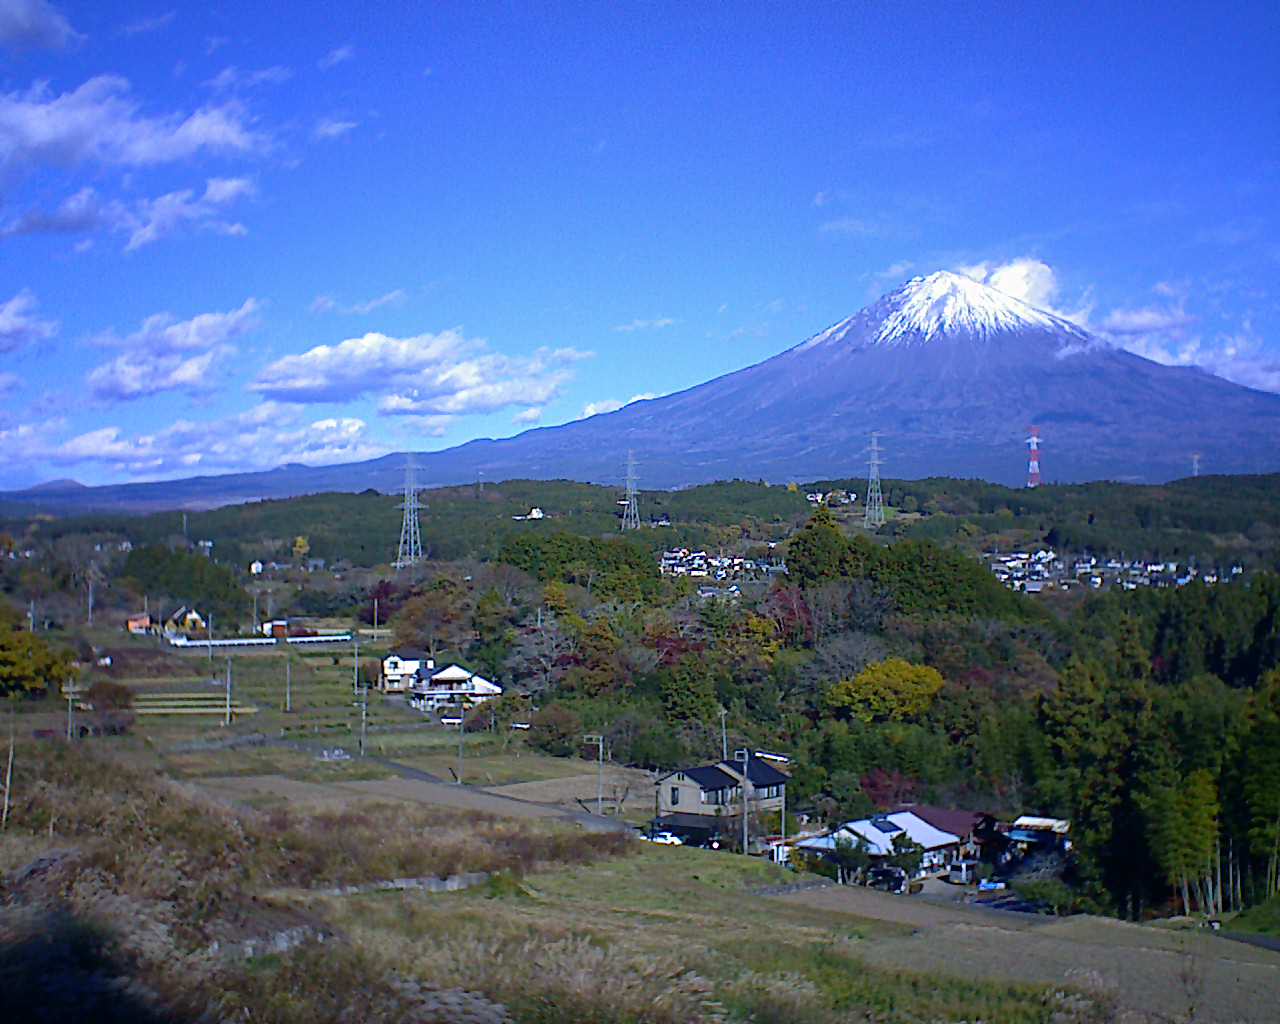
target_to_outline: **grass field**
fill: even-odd
[[[1230,930],[1270,936],[1280,938],[1280,895],[1245,911],[1233,917],[1227,926]]]

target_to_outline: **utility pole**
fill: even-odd
[[[741,760],[742,764],[742,855],[749,855],[748,846],[749,839],[748,834],[748,788],[750,784],[748,776],[749,768],[750,750],[746,748],[735,750],[734,755],[735,762]]]
[[[252,594],[253,606],[253,631],[255,635],[259,632],[258,609],[258,593],[255,589]]]
[[[721,722],[722,740],[722,761],[728,762],[727,731],[726,721],[727,715],[727,709],[722,707],[719,712]]]
[[[359,642],[358,633],[353,633],[353,696],[359,696]]]
[[[66,737],[69,743],[73,738],[73,709],[75,694],[68,681],[66,691],[68,704],[67,709],[67,733]]]
[[[29,624],[29,632],[34,633],[35,611],[35,602],[33,597],[29,602],[28,616]]]
[[[225,710],[224,727],[230,727],[232,716],[232,678],[231,659],[228,655],[226,662],[225,691]]]
[[[781,841],[779,845],[779,852],[785,847],[786,833],[786,784],[784,783],[780,788],[782,796],[780,823],[780,833]]]
[[[458,765],[456,773],[457,777],[456,783],[461,786],[463,782],[464,737],[465,713],[465,705],[461,705],[459,711],[458,734],[458,748],[457,757]]]
[[[93,622],[94,596],[94,580],[91,569],[87,579],[87,625],[92,626]]]
[[[376,642],[378,636],[378,623],[379,609],[378,598],[374,596],[373,603],[373,637]]]
[[[602,815],[603,795],[603,761],[604,739],[603,734],[585,734],[582,741],[587,744],[594,743],[597,747],[597,790],[596,811],[597,815]]]
[[[285,712],[290,713],[292,709],[291,706],[291,666],[292,662],[291,651],[286,650],[286,689]]]
[[[210,612],[206,627],[207,631],[208,655],[210,666],[212,665],[212,635],[213,617],[212,612]]]
[[[363,687],[361,706],[361,725],[359,741],[359,756],[364,758],[366,750],[367,722],[368,688],[367,681]]]

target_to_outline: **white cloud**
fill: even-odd
[[[679,321],[669,317],[660,317],[652,319],[635,319],[628,323],[617,325],[612,328],[615,332],[629,333],[646,330],[658,330],[675,325]]]
[[[121,29],[121,35],[130,36],[154,32],[164,28],[173,23],[177,16],[176,11],[170,11],[159,15],[142,18],[128,24]]]
[[[243,71],[234,66],[228,66],[211,79],[206,80],[203,84],[216,91],[228,91],[251,88],[265,84],[280,84],[290,80],[293,76],[292,69],[277,65],[252,71]]]
[[[904,282],[915,264],[909,260],[901,260],[893,263],[883,269],[870,275],[867,293],[870,299],[879,298],[887,289],[899,286]]]
[[[954,271],[1020,300],[1038,309],[1046,311],[1083,327],[1087,326],[1092,313],[1093,305],[1090,293],[1086,292],[1074,309],[1058,308],[1056,304],[1060,288],[1054,270],[1044,261],[1029,256],[1002,263],[982,262],[977,264],[957,266]]]
[[[812,202],[815,207],[822,207],[827,205],[834,201],[835,197],[835,193],[825,190],[820,190],[815,195]]]
[[[130,401],[169,391],[180,391],[191,395],[207,393],[214,385],[211,372],[214,363],[223,353],[220,349],[189,356],[154,350],[142,350],[124,354],[92,370],[87,377],[90,393],[96,398],[111,402]]]
[[[345,45],[332,50],[317,62],[317,66],[322,70],[327,70],[339,64],[353,59],[355,55],[354,48],[349,45]]]
[[[654,393],[647,392],[634,395],[625,402],[614,399],[605,399],[588,403],[584,407],[579,418],[583,419],[616,411],[635,402],[652,399],[658,396]]]
[[[0,352],[12,352],[27,346],[52,339],[58,332],[59,325],[56,320],[43,319],[36,315],[37,301],[35,295],[28,289],[23,289],[6,302],[0,304]]]
[[[271,468],[286,463],[319,465],[373,458],[386,453],[387,447],[369,440],[365,421],[353,417],[327,418],[306,422],[299,407],[264,401],[245,412],[207,422],[181,420],[155,433],[129,434],[117,425],[106,426],[57,443],[46,442],[29,426],[18,443],[26,442],[25,459],[44,459],[59,465],[105,464],[121,474],[156,476],[190,473],[194,467],[206,472]]]
[[[388,415],[453,415],[493,411],[514,405],[541,405],[555,397],[571,375],[569,365],[590,355],[573,349],[538,349],[531,357],[514,357],[488,351],[485,341],[465,339],[458,328],[437,333],[399,339],[375,332],[331,346],[323,345],[278,360],[263,369],[251,389],[280,401],[307,402],[347,401],[366,396],[379,396],[378,411]]]
[[[399,305],[407,299],[407,293],[402,289],[397,289],[366,301],[347,305],[340,304],[329,295],[318,295],[308,309],[313,313],[322,314],[331,312],[349,315],[364,315],[390,305]]]
[[[531,407],[520,411],[513,416],[513,423],[520,425],[531,425],[540,421],[544,410],[540,407]]]
[[[323,118],[317,122],[313,134],[318,139],[330,139],[339,138],[354,130],[358,126],[358,122],[340,120],[333,118]]]
[[[95,230],[103,224],[108,215],[94,190],[86,186],[65,200],[53,211],[47,213],[33,208],[0,231],[0,236],[7,236],[46,233],[83,233]]]
[[[1154,307],[1112,310],[1101,323],[1101,330],[1113,335],[1146,334],[1170,331],[1188,326],[1194,322],[1195,318],[1189,315],[1182,308],[1166,309]]]
[[[1165,365],[1198,367],[1225,379],[1250,387],[1271,392],[1280,392],[1280,355],[1265,350],[1261,340],[1254,335],[1247,322],[1242,331],[1234,334],[1222,333],[1207,341],[1199,336],[1187,336],[1174,327],[1167,334],[1159,331],[1118,336],[1112,340],[1131,352]]]
[[[878,237],[885,234],[885,229],[880,226],[856,217],[844,217],[825,222],[819,226],[819,232],[826,235],[850,237]]]
[[[26,92],[0,95],[0,167],[15,167],[30,164],[72,165],[91,160],[107,165],[146,166],[184,159],[202,152],[258,153],[269,147],[269,138],[251,129],[245,110],[235,101],[200,108],[188,114],[174,113],[158,117],[143,116],[126,79],[115,74],[93,77],[73,91],[53,96],[46,82],[39,82]]]
[[[98,345],[126,348],[124,353],[90,371],[87,380],[92,397],[109,402],[130,401],[167,391],[178,391],[190,394],[207,393],[216,383],[216,365],[236,352],[232,341],[257,327],[260,305],[250,297],[237,310],[201,314],[186,320],[178,321],[170,313],[159,313],[145,319],[138,330],[122,338],[109,333],[94,339]]]
[[[242,223],[223,219],[223,208],[255,192],[252,182],[243,178],[214,178],[207,181],[204,193],[197,198],[193,189],[180,190],[152,199],[140,201],[136,215],[129,217],[131,232],[124,251],[132,251],[167,237],[189,226],[230,236],[242,236],[248,232]]]
[[[125,251],[131,251],[174,234],[187,227],[233,236],[247,233],[242,224],[223,218],[224,208],[255,193],[254,183],[244,178],[211,178],[206,181],[204,192],[198,196],[193,188],[181,190],[150,199],[138,199],[132,208],[119,200],[103,201],[91,187],[82,188],[49,213],[34,208],[0,229],[0,237],[40,233],[89,233],[102,229],[123,232],[129,236]]]
[[[13,393],[17,391],[22,382],[21,378],[15,374],[8,372],[0,372],[0,399],[6,399]]]
[[[0,44],[15,50],[38,49],[61,49],[83,40],[83,36],[74,30],[65,16],[46,0],[0,0]]]
[[[111,347],[146,348],[156,347],[180,351],[205,351],[226,344],[256,328],[261,304],[251,296],[239,308],[225,312],[205,313],[180,321],[168,312],[157,313],[144,319],[138,330],[122,337],[109,333],[94,338],[96,344]]]

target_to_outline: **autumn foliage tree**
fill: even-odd
[[[882,721],[903,721],[917,718],[926,712],[945,683],[940,673],[930,666],[914,665],[900,658],[889,658],[866,668],[853,679],[839,681],[827,694],[827,708],[839,717],[855,717],[865,722]]]

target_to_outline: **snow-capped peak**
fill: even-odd
[[[909,335],[927,340],[936,334],[963,331],[974,334],[1023,329],[1057,329],[1065,325],[1064,321],[997,290],[961,275],[944,271],[913,279],[885,299],[889,309],[875,337],[878,343],[889,343]]]
[[[959,335],[982,338],[1001,332],[1035,330],[1069,336],[1072,343],[1091,343],[1091,337],[1076,325],[963,275],[941,271],[926,276],[914,278],[854,316],[832,326],[801,345],[799,349],[809,349],[824,343],[850,342],[867,345],[893,345],[926,342],[938,336]]]

